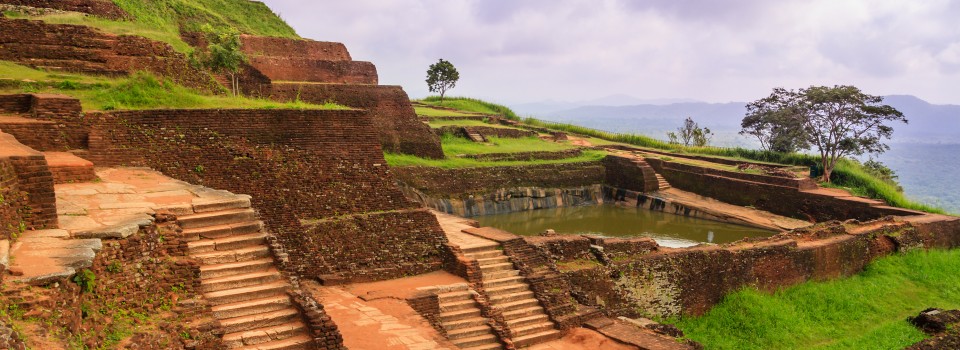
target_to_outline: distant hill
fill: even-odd
[[[665,133],[674,129],[680,125],[684,118],[691,117],[703,126],[712,129],[717,135],[715,144],[723,146],[752,145],[752,140],[736,135],[740,128],[740,123],[746,111],[744,102],[717,103],[695,102],[655,104],[650,103],[624,106],[596,105],[587,105],[535,115],[544,119],[563,122],[569,122],[614,132],[631,132],[644,134],[659,138],[665,138]],[[909,124],[895,127],[894,142],[943,143],[960,143],[960,105],[935,105],[913,96],[905,95],[892,95],[885,98],[885,103],[890,104],[905,114],[909,120]]]

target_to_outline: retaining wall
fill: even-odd
[[[38,8],[48,8],[65,11],[69,11],[86,13],[110,19],[118,20],[130,18],[128,14],[111,1],[107,0],[0,0],[0,4],[5,4]]]

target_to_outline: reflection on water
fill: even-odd
[[[553,229],[560,234],[596,234],[614,237],[631,237],[644,236],[654,238],[661,246],[672,247],[683,247],[705,242],[714,243],[728,243],[747,237],[771,237],[775,232],[749,227],[675,215],[641,208],[622,207],[610,205],[574,207],[533,210],[503,214],[474,217],[483,226],[490,226],[521,235],[535,235],[548,229]]]

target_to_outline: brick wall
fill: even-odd
[[[23,216],[21,212],[26,210],[27,202],[26,194],[21,191],[19,187],[17,174],[12,164],[8,161],[0,161],[0,199],[0,235],[0,239],[9,239],[13,236],[20,233],[21,224],[26,225]]]
[[[604,184],[617,188],[640,192],[650,192],[658,190],[659,186],[654,169],[641,160],[631,157],[626,157],[611,155],[603,158],[603,163],[606,170],[606,176],[604,180]]]
[[[26,113],[30,110],[31,102],[31,94],[10,94],[8,95],[0,95],[0,112],[7,114],[8,113],[13,114]]]
[[[598,161],[575,163],[493,167],[447,169],[424,167],[401,167],[393,169],[398,181],[415,188],[427,195],[439,198],[447,198],[465,194],[473,194],[490,193],[500,189],[518,187],[568,188],[595,185],[603,183],[605,172],[602,163]]]
[[[52,174],[49,170],[46,160],[42,154],[19,143],[10,134],[0,133],[0,159],[10,166],[16,174],[17,188],[26,194],[26,204],[18,209],[21,216],[27,227],[31,229],[52,228],[58,228],[56,209],[56,199],[54,189],[54,182]]]
[[[107,0],[0,0],[0,4],[6,4],[39,8],[49,8],[66,11],[70,11],[86,13],[110,19],[122,19],[129,18],[129,15],[111,1]]]
[[[272,80],[281,81],[300,81],[345,84],[369,84],[376,85],[378,81],[378,74],[375,65],[369,62],[355,61],[338,61],[320,60],[297,57],[251,56],[247,63]]]
[[[219,85],[206,73],[190,65],[184,55],[176,51],[168,44],[136,36],[107,34],[91,27],[77,25],[55,24],[21,19],[15,20],[0,18],[0,44],[5,49],[0,51],[0,59],[13,61],[34,67],[56,67],[63,70],[80,72],[92,74],[121,75],[143,70],[168,78],[183,85],[204,90],[214,91],[219,89]]]
[[[270,85],[262,86],[253,91],[247,91],[248,95],[261,96],[281,101],[291,101],[299,99],[303,101],[322,104],[331,101],[351,107],[367,110],[378,133],[379,140],[384,150],[397,153],[411,154],[426,158],[444,158],[439,137],[432,133],[429,127],[418,119],[406,94],[400,86],[364,85],[275,83]]]
[[[39,151],[62,151],[86,148],[87,131],[83,124],[79,101],[70,97],[58,95],[34,94],[18,94],[16,95],[0,95],[0,114],[8,113],[14,116],[0,120],[0,128],[5,133],[13,135],[20,143]]]
[[[439,248],[446,241],[435,219],[421,211],[399,191],[385,162],[370,121],[362,111],[282,110],[155,110],[88,114],[92,127],[88,159],[101,166],[120,165],[149,166],[173,177],[192,183],[249,195],[270,229],[287,248],[291,263],[300,276],[312,278],[359,280],[384,279],[439,269],[441,260]]]
[[[806,220],[811,220],[819,222],[838,219],[855,219],[863,221],[891,215],[915,215],[916,213],[908,210],[883,206],[872,206],[868,201],[850,200],[801,190],[796,186],[786,186],[730,177],[708,171],[702,171],[697,167],[688,167],[656,159],[645,160],[674,187],[735,205],[750,206],[780,215]]]
[[[344,44],[336,42],[328,42],[308,40],[269,37],[246,35],[241,36],[242,45],[241,49],[248,56],[272,56],[281,57],[304,58],[317,60],[338,61],[351,61],[352,59],[347,49]]]

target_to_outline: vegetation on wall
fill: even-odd
[[[690,338],[703,344],[707,349],[900,349],[924,339],[925,335],[905,320],[932,306],[947,309],[960,309],[960,273],[960,251],[918,251],[886,257],[874,262],[862,273],[850,278],[827,282],[808,282],[771,294],[749,289],[731,294],[704,316],[679,320],[676,324]]]

